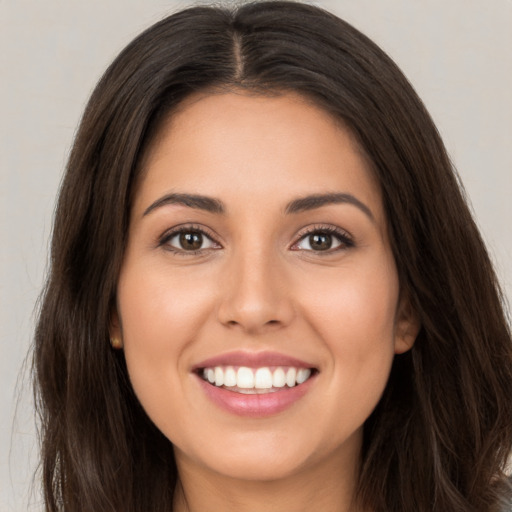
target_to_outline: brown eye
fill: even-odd
[[[201,249],[203,242],[203,234],[196,232],[184,232],[179,235],[179,244],[183,250],[191,250],[193,251]]]
[[[319,251],[323,251],[327,250],[331,248],[333,243],[333,239],[332,235],[325,233],[317,233],[309,235],[309,245],[312,250]]]
[[[305,234],[293,247],[294,250],[299,250],[319,253],[324,252],[329,253],[334,252],[339,249],[349,248],[353,246],[353,242],[346,233],[338,230],[333,231],[326,229],[317,229]]]
[[[188,229],[183,229],[167,235],[161,242],[161,245],[177,253],[193,253],[216,248],[221,248],[210,237],[199,230]]]

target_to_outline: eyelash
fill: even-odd
[[[340,243],[339,247],[322,251],[316,251],[312,250],[306,252],[312,252],[317,255],[324,256],[339,252],[340,251],[349,249],[355,246],[352,236],[344,230],[335,226],[317,225],[308,227],[305,231],[301,232],[297,241],[292,246],[292,247],[296,246],[312,234],[324,234],[333,235]]]
[[[338,240],[340,245],[332,250],[319,251],[311,250],[305,252],[311,252],[321,256],[328,255],[351,248],[355,246],[353,239],[347,232],[334,226],[314,225],[299,234],[298,240],[291,245],[292,250],[300,251],[301,249],[292,249],[297,245],[309,236],[313,234],[323,234],[334,235]],[[158,247],[162,247],[176,255],[183,256],[192,256],[201,254],[208,249],[188,250],[181,249],[168,245],[170,240],[179,235],[185,233],[198,233],[210,240],[214,244],[221,247],[213,235],[203,228],[196,225],[184,225],[172,229],[161,236],[158,242]]]
[[[216,241],[214,236],[203,228],[194,224],[190,225],[186,225],[173,228],[169,231],[168,231],[159,239],[158,246],[162,247],[178,256],[191,256],[203,253],[205,249],[192,250],[188,251],[174,247],[167,244],[175,237],[184,233],[198,233],[220,247],[220,244]]]

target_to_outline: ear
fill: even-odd
[[[406,352],[412,348],[420,330],[421,326],[419,317],[408,296],[408,294],[402,293],[399,302],[395,323],[395,339],[394,350],[395,354],[401,354]]]
[[[119,349],[123,348],[123,342],[121,326],[118,313],[116,307],[113,307],[111,312],[109,329],[110,341],[112,348]]]

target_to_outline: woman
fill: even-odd
[[[391,60],[373,43],[343,21],[315,7],[288,2],[262,2],[231,10],[198,7],[180,12],[151,27],[128,46],[110,66],[91,97],[73,147],[58,203],[52,245],[52,265],[37,327],[34,369],[42,427],[42,468],[47,510],[141,511],[250,510],[403,511],[506,510],[511,494],[505,468],[512,444],[512,344],[496,278],[437,131],[417,95]]]

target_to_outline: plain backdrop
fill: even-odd
[[[31,495],[31,481],[37,454],[30,383],[21,368],[32,339],[35,303],[44,281],[54,205],[63,170],[76,127],[89,94],[105,68],[122,48],[143,29],[170,13],[194,2],[153,0],[0,0],[0,464],[0,512],[42,510],[37,490]],[[509,300],[512,296],[512,152],[511,148],[512,132],[512,0],[324,0],[311,3],[323,6],[349,21],[373,39],[394,58],[413,84],[435,120],[454,163],[462,177],[479,225],[487,242]]]

